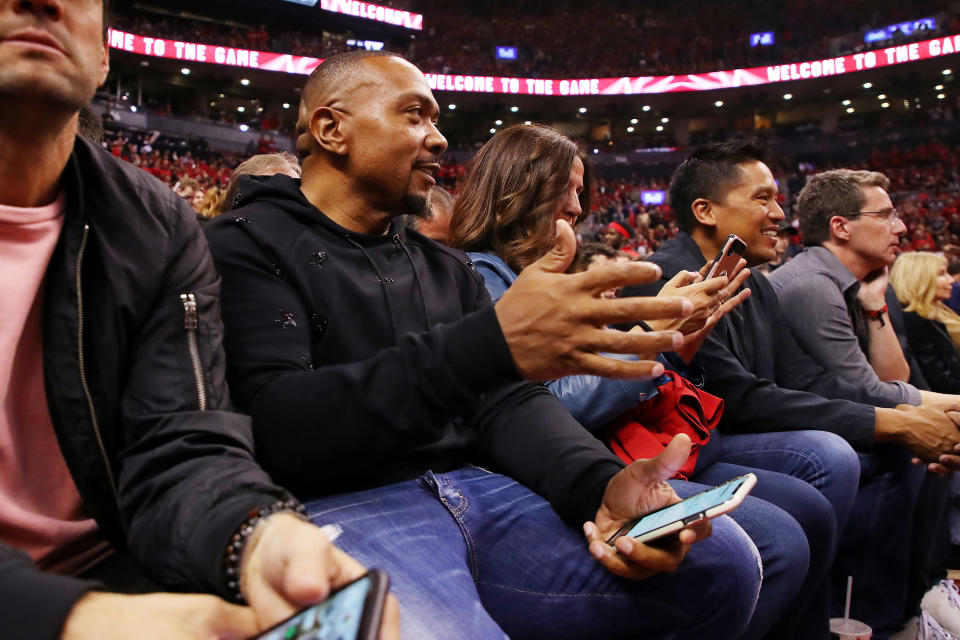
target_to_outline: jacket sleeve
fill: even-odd
[[[171,215],[169,237],[156,239],[164,245],[165,276],[157,296],[132,337],[126,383],[122,390],[121,413],[125,445],[120,453],[119,500],[128,531],[128,543],[133,554],[156,580],[177,589],[210,591],[227,595],[222,565],[229,539],[254,507],[267,506],[290,495],[274,484],[252,457],[252,435],[248,417],[232,412],[224,379],[224,358],[218,296],[220,283],[193,211],[171,193],[167,213]],[[196,354],[199,360],[195,367],[181,294],[190,292],[197,300]],[[206,395],[206,407],[201,406],[201,396]]]
[[[893,407],[902,403],[892,399],[885,393],[878,393],[875,389],[852,382],[834,372],[825,370],[814,361],[799,345],[790,330],[786,328],[786,321],[777,307],[769,310],[768,317],[776,318],[772,328],[776,335],[775,344],[776,352],[775,359],[777,382],[783,387],[811,392],[825,398],[838,399],[880,407]]]
[[[582,427],[548,390],[539,384],[521,383],[503,387],[486,395],[470,421],[481,435],[481,448],[493,469],[526,485],[548,500],[560,516],[573,526],[581,526],[585,521],[595,519],[607,482],[625,465],[596,438]]]
[[[595,376],[584,375],[567,377],[547,383],[550,393],[541,384],[523,383],[507,385],[484,395],[470,422],[481,435],[481,448],[491,467],[531,488],[549,501],[558,514],[575,527],[595,518],[607,483],[624,465],[607,447],[585,429],[600,426],[623,411],[636,405],[638,400],[631,390],[636,385],[635,381],[625,381],[617,390],[608,385],[619,382]],[[488,296],[497,302],[511,283],[481,260],[474,261],[486,287],[478,287],[474,304],[477,309],[489,304]],[[656,386],[645,380],[644,387],[656,394]],[[559,393],[558,385],[568,385],[565,397]]]
[[[768,379],[759,377],[748,371],[726,345],[732,326],[728,318],[723,318],[699,351],[705,374],[707,391],[724,399],[725,403],[723,422],[728,432],[759,432],[801,429],[819,429],[831,431],[845,438],[856,448],[866,449],[872,446],[875,417],[874,407],[845,400],[832,400],[807,391],[785,388]]]
[[[97,587],[97,583],[39,571],[24,552],[0,544],[0,601],[3,605],[0,609],[0,623],[3,629],[3,637],[12,640],[58,640],[71,610],[75,603],[87,592]]]
[[[449,419],[471,412],[484,392],[520,379],[487,293],[476,279],[479,309],[454,323],[437,325],[429,331],[402,335],[395,346],[372,352],[370,356],[350,363],[312,365],[312,334],[302,297],[293,285],[276,277],[271,260],[246,233],[231,224],[208,229],[212,252],[224,281],[224,314],[229,378],[236,403],[251,414],[257,433],[258,455],[276,477],[295,491],[314,491],[323,479],[349,489],[372,475],[383,475],[383,466],[445,436]],[[294,320],[278,329],[278,309]]]
[[[846,302],[841,292],[830,278],[821,273],[810,273],[777,291],[781,314],[791,334],[802,350],[812,358],[823,369],[859,386],[865,397],[882,400],[887,403],[920,405],[920,393],[912,385],[899,381],[885,382],[880,380],[861,349],[848,313]]]

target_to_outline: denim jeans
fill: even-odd
[[[472,466],[441,474],[428,472],[419,478],[362,492],[322,498],[307,505],[312,520],[320,525],[332,524],[341,531],[335,544],[368,566],[383,568],[390,574],[392,591],[400,600],[403,638],[409,639],[578,638],[739,639],[752,615],[760,587],[761,570],[757,548],[740,527],[727,517],[714,519],[713,536],[695,544],[677,570],[640,581],[623,580],[604,569],[590,555],[581,529],[565,524],[544,499],[513,480]],[[698,487],[679,487],[687,494],[696,492]],[[763,503],[751,499],[748,511]]]
[[[854,576],[851,616],[873,627],[875,640],[881,640],[896,632],[906,618],[914,614],[924,590],[933,584],[936,571],[934,554],[941,552],[948,530],[945,514],[948,498],[949,480],[930,475],[924,467],[911,464],[911,454],[903,448],[891,445],[877,445],[872,453],[860,453],[862,471],[859,491],[849,520],[843,532],[833,573],[834,589],[833,614],[842,616],[846,576]]]
[[[752,495],[783,509],[799,523],[809,549],[809,568],[790,611],[779,620],[765,620],[760,604],[750,627],[762,628],[764,622],[776,625],[767,627],[772,637],[783,638],[795,637],[806,640],[829,638],[830,596],[830,574],[842,524],[847,521],[857,492],[860,469],[857,455],[846,441],[832,433],[810,430],[712,436],[706,468],[699,464],[691,480],[715,485],[752,470],[759,478]],[[734,517],[757,542],[754,532],[742,522],[735,512]]]

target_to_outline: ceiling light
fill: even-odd
[[[861,86],[865,89],[869,89],[873,86],[871,82],[866,82]]]
[[[511,106],[510,109],[510,111],[514,113],[518,112],[519,108],[518,106]]]
[[[851,100],[847,99],[846,99],[842,101],[842,103],[844,106],[848,106],[851,104]]]
[[[650,105],[643,105],[642,110],[642,111],[647,112],[649,112],[651,109]]]
[[[658,125],[656,128],[656,131],[661,132],[665,129],[664,128],[662,125]]]
[[[790,93],[787,93],[783,95],[784,100],[791,100],[793,97],[794,96]]]
[[[587,112],[587,108],[585,107],[580,107],[577,111],[581,114],[583,114]]]
[[[667,123],[669,122],[669,118],[668,117],[665,117],[661,118],[661,120],[662,123]]]
[[[251,83],[250,82],[248,79],[244,78],[245,79],[241,79],[240,82],[243,86],[247,86]]]
[[[188,76],[191,72],[191,70],[189,68],[183,67],[185,68],[181,68],[181,73],[186,76],[187,74]]]
[[[724,103],[723,102],[722,100],[718,100],[714,102],[714,106],[720,108],[718,107],[722,107]]]

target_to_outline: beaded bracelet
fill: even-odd
[[[247,518],[240,526],[234,534],[226,550],[224,561],[224,569],[227,580],[227,586],[234,601],[241,604],[246,603],[241,588],[240,562],[243,557],[243,551],[253,533],[259,524],[267,518],[278,513],[287,512],[306,520],[306,507],[292,499],[278,501],[267,507],[254,508],[249,511]]]

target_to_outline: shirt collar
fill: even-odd
[[[859,288],[859,279],[827,248],[820,246],[813,246],[805,249],[805,251],[818,260],[825,267],[826,271],[837,283],[840,289],[845,292],[852,287]]]

